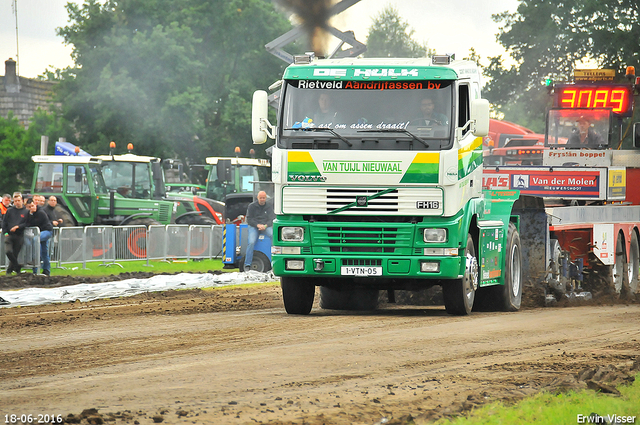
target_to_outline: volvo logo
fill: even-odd
[[[366,207],[368,203],[367,198],[367,196],[357,196],[356,199],[356,203],[358,207]]]

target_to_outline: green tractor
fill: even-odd
[[[96,157],[86,156],[43,155],[31,157],[35,164],[35,169],[31,193],[45,196],[47,198],[54,195],[58,201],[56,211],[63,220],[64,226],[107,225],[138,225],[169,224],[172,218],[173,202],[161,200],[127,197],[116,191],[110,191],[103,176],[102,160]]]
[[[98,156],[102,165],[102,172],[107,189],[114,191],[126,199],[171,201],[173,205],[173,224],[205,225],[222,224],[226,208],[222,202],[186,192],[167,192],[163,167],[160,158],[136,155],[129,153],[122,155],[106,155]],[[133,148],[130,143],[128,147],[130,153]],[[112,141],[111,150],[116,147]]]

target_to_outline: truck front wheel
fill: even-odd
[[[520,238],[514,223],[509,223],[507,238],[507,246],[505,266],[505,281],[503,286],[498,286],[495,288],[501,292],[497,295],[503,311],[516,311],[520,308],[522,296],[522,280],[521,253]]]
[[[464,258],[465,262],[465,270],[463,278],[443,284],[442,286],[444,302],[447,313],[454,315],[468,315],[472,310],[475,297],[475,293],[478,287],[478,263],[472,236],[468,234]]]
[[[285,309],[288,314],[308,315],[311,311],[315,294],[315,285],[313,280],[308,278],[303,280],[305,278],[287,276],[283,276],[281,279],[281,287]]]

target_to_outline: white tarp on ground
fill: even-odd
[[[53,288],[29,288],[11,291],[0,291],[0,298],[10,302],[0,307],[6,307],[29,306],[69,302],[78,300],[84,302],[100,299],[122,297],[136,295],[141,293],[180,289],[193,289],[274,281],[278,279],[271,273],[252,272],[235,272],[216,275],[212,274],[197,274],[183,273],[175,275],[158,275],[144,279],[130,279],[120,281],[72,285]]]

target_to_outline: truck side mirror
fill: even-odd
[[[231,160],[225,159],[226,160],[220,159],[217,163],[216,169],[217,175],[217,179],[221,182],[229,182],[233,180],[232,175],[231,166]]]
[[[633,128],[633,146],[636,148],[640,148],[640,122],[635,122]]]
[[[262,144],[266,142],[267,136],[274,139],[274,128],[268,120],[268,96],[266,91],[258,90],[253,93],[252,108],[252,138],[254,144]]]
[[[473,134],[477,137],[484,137],[488,135],[489,129],[489,102],[485,99],[475,99],[471,101],[470,118],[475,124],[472,129],[473,129]]]

